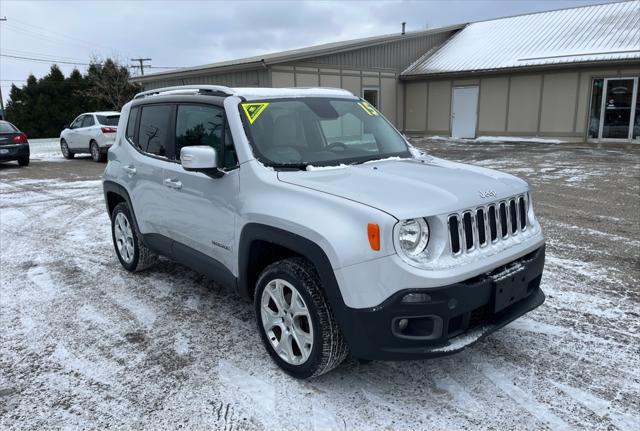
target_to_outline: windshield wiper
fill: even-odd
[[[285,169],[302,170],[306,170],[309,165],[310,164],[304,163],[271,163],[266,166],[268,166],[277,169]]]
[[[368,162],[377,160],[381,160],[388,157],[373,156],[375,157],[370,157],[350,162],[348,163],[352,165],[362,164]]]

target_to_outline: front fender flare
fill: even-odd
[[[267,225],[255,223],[249,223],[243,227],[240,237],[238,252],[238,291],[243,297],[250,298],[254,286],[249,286],[249,255],[252,242],[258,240],[272,243],[286,248],[306,258],[315,266],[321,281],[323,290],[346,340],[350,344],[356,335],[350,330],[352,326],[349,322],[350,310],[345,304],[332,267],[329,259],[323,249],[316,243],[299,235]]]

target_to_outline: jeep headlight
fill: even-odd
[[[398,242],[402,253],[407,257],[413,260],[418,260],[420,255],[425,251],[429,241],[429,229],[427,221],[423,218],[418,218],[416,219],[410,219],[402,221],[398,230]]]

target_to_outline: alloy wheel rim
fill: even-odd
[[[114,229],[116,246],[122,259],[128,264],[133,260],[134,252],[134,248],[133,233],[129,222],[126,216],[122,213],[118,213],[114,221]]]
[[[63,141],[62,146],[62,150],[63,154],[65,157],[68,156],[68,147],[65,141],[64,143]]]
[[[94,160],[97,160],[99,156],[98,155],[97,145],[96,144],[92,144],[91,149],[92,156]]]
[[[274,279],[267,284],[262,292],[261,303],[261,317],[263,329],[273,348],[280,358],[289,364],[300,365],[307,361],[313,348],[313,326],[309,310],[304,300],[296,288],[290,283],[282,279]]]

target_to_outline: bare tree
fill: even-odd
[[[91,98],[100,109],[111,110],[120,110],[122,106],[132,98],[141,88],[129,82],[130,76],[128,68],[120,64],[117,59],[108,58],[104,60],[94,56],[87,71],[88,88],[85,93],[87,97]]]

